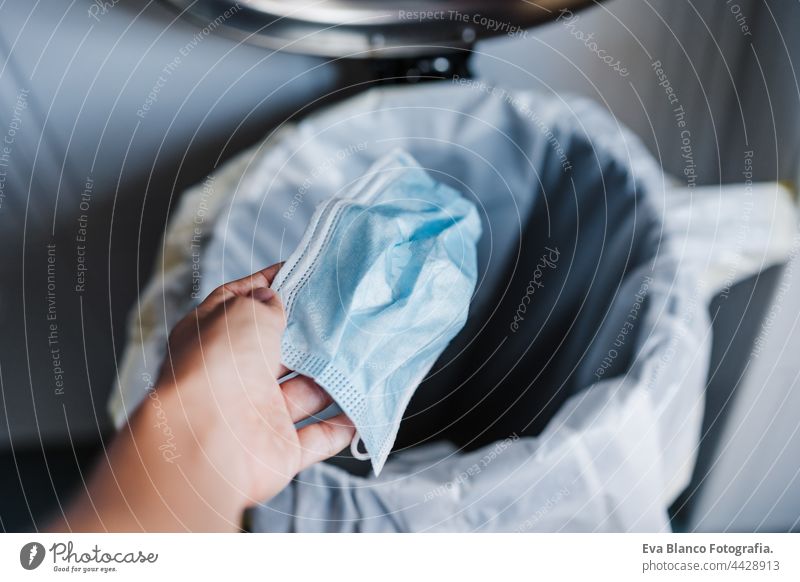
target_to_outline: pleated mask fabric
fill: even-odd
[[[375,475],[379,474],[392,448],[404,410],[414,392],[444,349],[465,323],[477,278],[477,243],[481,235],[481,225],[476,206],[457,191],[433,179],[408,153],[397,150],[379,159],[345,196],[330,198],[318,206],[300,244],[278,273],[272,285],[284,304],[288,322],[282,341],[282,361],[288,369],[313,378],[352,420],[357,430],[351,449],[358,458],[370,458]],[[359,452],[358,440],[362,441],[367,453]]]

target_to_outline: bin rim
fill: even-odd
[[[204,28],[241,41],[271,49],[316,56],[368,59],[414,58],[441,54],[470,48],[477,40],[498,36],[523,37],[529,28],[556,18],[565,10],[576,11],[598,3],[603,0],[495,0],[490,3],[477,0],[432,0],[426,1],[376,0],[159,0],[177,11],[185,18]]]

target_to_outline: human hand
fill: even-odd
[[[300,376],[279,385],[277,379],[288,372],[280,363],[280,343],[285,324],[284,310],[278,297],[269,287],[280,265],[274,266],[219,288],[174,327],[157,385],[116,439],[89,484],[87,492],[54,528],[92,531],[171,530],[210,531],[237,530],[244,508],[274,496],[302,469],[335,454],[347,445],[355,432],[352,424],[343,414],[296,430],[293,424],[324,409],[332,400],[311,379]]]

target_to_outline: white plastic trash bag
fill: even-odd
[[[242,153],[185,195],[170,224],[153,278],[131,316],[129,342],[110,407],[117,424],[142,400],[164,354],[168,329],[215,286],[286,258],[297,245],[316,204],[346,188],[383,154],[398,147],[408,150],[437,180],[449,183],[480,206],[484,235],[479,244],[479,281],[467,326],[443,355],[401,429],[401,441],[379,477],[361,477],[324,462],[305,471],[279,495],[251,512],[253,530],[268,531],[663,531],[669,529],[666,509],[689,482],[698,444],[711,340],[707,303],[716,292],[788,257],[795,226],[790,199],[774,185],[746,189],[678,188],[666,178],[638,140],[590,100],[499,90],[478,82],[375,89],[278,130],[258,146]]]

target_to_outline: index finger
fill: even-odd
[[[280,262],[245,277],[224,284],[216,289],[198,306],[198,310],[212,310],[220,304],[234,297],[240,296],[245,297],[251,295],[254,290],[261,288],[269,288],[273,282],[274,278],[284,263]]]

